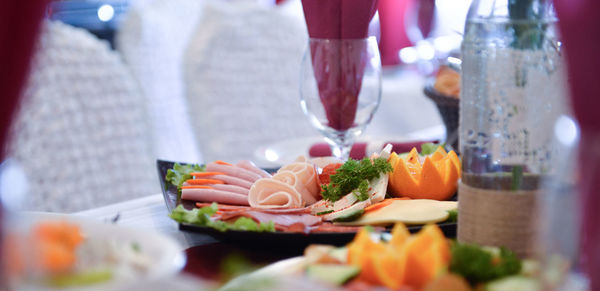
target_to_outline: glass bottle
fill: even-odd
[[[463,168],[462,183],[478,188],[501,190],[533,190],[539,188],[540,176],[550,172],[554,154],[551,145],[554,120],[564,112],[564,68],[560,52],[560,44],[557,40],[556,25],[557,20],[553,12],[551,1],[537,0],[511,0],[507,1],[473,0],[467,19],[461,52],[462,62],[462,87],[460,108],[460,139]]]
[[[459,209],[458,240],[512,248],[521,256],[533,256],[533,240],[535,236],[533,211],[543,178],[555,175],[557,151],[553,144],[554,125],[559,116],[565,114],[567,108],[565,91],[564,64],[556,26],[557,21],[551,0],[473,0],[467,17],[461,51],[462,60],[459,133],[462,168],[462,176],[459,185]]]

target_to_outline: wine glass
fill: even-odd
[[[362,39],[309,39],[309,44],[302,63],[300,92],[302,109],[312,125],[323,135],[330,146],[334,156],[345,161],[349,156],[350,150],[357,137],[361,135],[367,125],[371,120],[380,103],[381,97],[381,63],[377,43],[374,36]]]

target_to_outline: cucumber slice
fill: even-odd
[[[484,290],[489,291],[510,291],[514,290],[529,291],[541,291],[542,289],[539,281],[535,280],[535,279],[522,276],[511,276],[492,281],[485,286]]]
[[[339,216],[331,221],[335,222],[350,222],[359,219],[364,213],[364,209],[359,209],[361,210],[355,210],[346,214],[347,215]]]
[[[306,272],[307,276],[311,279],[319,281],[328,283],[334,285],[339,286],[345,283],[356,276],[360,273],[360,268],[350,265],[324,264],[315,264],[307,267]]]
[[[327,214],[321,216],[323,220],[328,221],[337,221],[338,218],[346,217],[351,215],[354,220],[359,218],[364,212],[364,208],[365,208],[370,205],[370,200],[366,200],[354,204],[351,206],[344,209]],[[358,211],[362,211],[359,216],[357,213]],[[351,220],[343,220],[346,221],[353,221]]]

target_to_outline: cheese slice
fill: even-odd
[[[400,222],[411,225],[418,224],[436,223],[447,220],[449,215],[448,211],[452,210],[456,210],[458,206],[458,202],[454,201],[442,201],[426,199],[416,199],[412,200],[395,200],[390,204],[381,208],[367,213],[357,220],[351,222],[339,223],[345,225],[382,225],[382,226],[394,224]]]

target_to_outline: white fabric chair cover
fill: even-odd
[[[247,1],[225,3],[214,1],[205,6],[203,15],[191,40],[185,58],[185,82],[193,128],[206,161],[221,160],[234,162],[241,159],[253,159],[255,150],[259,147],[289,138],[317,135],[302,112],[300,105],[299,88],[300,67],[307,40],[307,33],[302,14],[297,14],[299,1],[274,8]]]
[[[107,43],[99,40],[86,31],[57,22],[46,22],[43,27],[38,49],[20,107],[11,131],[12,139],[7,146],[7,154],[19,162],[28,179],[28,189],[23,205],[24,209],[46,211],[69,212],[86,209],[160,192],[145,114],[144,99],[134,81],[118,55],[110,49]]]
[[[202,10],[203,1],[197,0],[163,0],[149,1],[145,0],[134,3],[121,24],[116,39],[116,47],[121,53],[125,62],[129,66],[145,95],[151,130],[154,134],[153,141],[158,158],[175,161],[188,162],[201,162],[201,155],[196,144],[190,122],[187,103],[185,99],[183,77],[183,55]]]

